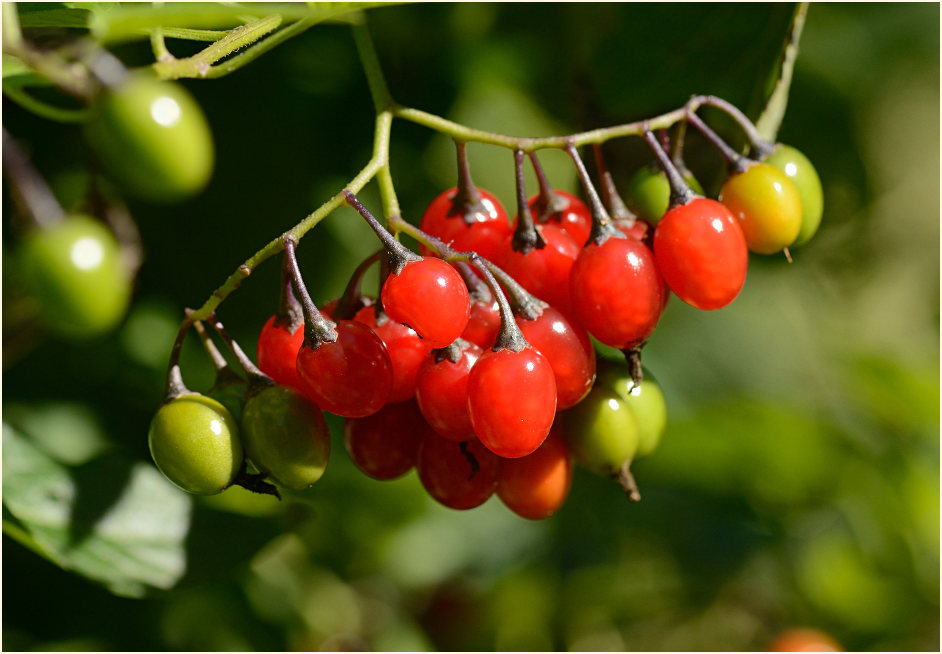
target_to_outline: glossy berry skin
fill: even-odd
[[[651,251],[636,239],[611,237],[600,245],[591,243],[582,250],[571,273],[570,286],[574,316],[593,336],[606,345],[620,349],[638,345],[650,336],[659,321],[664,302],[664,284]]]
[[[436,196],[425,210],[420,222],[420,229],[440,239],[457,251],[472,251],[489,260],[495,261],[504,244],[510,237],[511,231],[509,218],[505,210],[495,196],[486,191],[478,189],[485,211],[470,213],[470,223],[466,221],[465,216],[456,213],[448,215],[452,208],[452,200],[457,192],[457,188],[451,188]],[[427,255],[432,253],[422,246],[422,254]]]
[[[507,349],[485,352],[471,370],[468,383],[469,412],[475,433],[482,444],[492,452],[504,458],[517,458],[535,451],[546,437],[553,423],[556,407],[556,386],[554,373],[549,361],[532,347],[526,347],[517,353]]]
[[[527,201],[535,221],[542,224],[551,223],[557,226],[571,238],[578,245],[584,245],[588,240],[592,224],[591,212],[582,200],[573,194],[559,190],[554,190],[555,194],[564,201],[561,210],[545,214],[540,211],[540,194],[536,194]]]
[[[116,327],[125,315],[131,296],[131,280],[126,269],[115,237],[102,223],[86,216],[73,214],[50,226],[31,230],[19,246],[18,257],[25,285],[32,296],[37,300],[43,324],[57,334],[72,338],[87,338],[107,332]]]
[[[284,326],[275,326],[275,316],[271,316],[267,321],[260,332],[257,344],[257,359],[259,369],[277,383],[299,389],[301,384],[297,371],[297,357],[304,339],[304,326],[303,321],[292,333]]]
[[[800,230],[802,215],[801,199],[796,188],[782,171],[769,164],[755,162],[744,172],[730,176],[722,187],[719,199],[740,222],[749,250],[761,254],[772,254],[780,251],[794,242]]]
[[[671,291],[687,304],[703,310],[712,310],[724,307],[735,299],[745,283],[749,254],[740,224],[723,204],[707,198],[697,198],[685,205],[681,205],[669,211],[654,229],[654,252],[660,272]]]
[[[489,303],[480,301],[472,296],[470,303],[470,313],[468,323],[461,335],[462,339],[473,343],[486,350],[491,348],[495,341],[500,325],[500,319],[499,304],[495,298]]]
[[[795,186],[799,194],[802,207],[802,221],[798,236],[794,242],[793,246],[799,246],[808,242],[818,230],[823,213],[823,190],[821,181],[813,164],[804,154],[795,148],[784,144],[777,144],[773,153],[764,159],[764,162],[782,170]]]
[[[216,495],[231,485],[240,469],[244,459],[238,424],[226,408],[215,400],[197,393],[185,393],[162,405],[151,422],[148,437],[149,449],[156,465],[168,480],[186,492],[198,495]]]
[[[496,492],[501,501],[512,511],[522,517],[533,520],[544,519],[556,512],[563,504],[570,490],[572,475],[572,459],[567,445],[558,427],[554,427],[541,446],[532,454],[516,459],[501,459]]]
[[[634,417],[617,394],[600,386],[595,386],[583,401],[571,409],[560,414],[566,439],[574,459],[588,470],[600,475],[610,476],[617,474],[625,462],[629,462],[635,457],[639,442],[637,425]]]
[[[595,379],[596,371],[596,355],[588,334],[582,327],[573,323],[557,309],[548,306],[538,318],[529,321],[517,315],[516,321],[528,343],[546,357],[553,369],[557,391],[557,410],[563,410],[575,405],[589,392]]]
[[[430,430],[414,400],[388,404],[375,414],[362,418],[348,418],[344,425],[344,440],[347,451],[357,468],[369,477],[379,480],[390,480],[400,477],[412,469],[416,462],[419,445]]]
[[[644,243],[647,247],[652,248],[653,240],[654,227],[644,219],[639,218],[634,220],[620,219],[615,220],[615,226],[624,234]]]
[[[320,479],[326,468],[330,451],[330,434],[321,410],[295,389],[284,386],[271,386],[257,393],[246,402],[242,418],[242,431],[246,454],[260,472],[266,473],[278,485],[294,490],[302,490],[312,485]]]
[[[386,348],[381,339],[367,326],[359,322],[342,320],[336,324],[337,340],[333,342],[325,342],[315,349],[303,344],[297,357],[297,366],[302,392],[322,409],[344,417],[363,417],[377,412],[388,400],[393,384],[392,364]]]
[[[626,194],[628,203],[631,209],[640,217],[655,225],[659,222],[668,209],[670,194],[670,185],[663,170],[657,164],[649,164],[639,169],[629,181]],[[687,184],[699,195],[704,195],[704,189],[692,174],[687,173],[684,178]]]
[[[466,510],[479,506],[489,499],[496,489],[500,459],[475,440],[459,443],[442,438],[434,434],[429,434],[423,440],[419,448],[416,466],[420,481],[430,496],[443,505],[453,509]],[[478,464],[476,471],[462,449],[463,446]]]
[[[110,174],[135,195],[153,202],[175,202],[201,191],[211,177],[214,163],[214,148],[209,126],[199,105],[184,87],[174,82],[161,81],[150,75],[141,73],[132,75],[103,95],[87,128],[88,142],[94,147]]]
[[[245,445],[245,453],[259,471],[265,473],[280,486],[294,490],[303,490],[319,480],[327,467],[327,460],[330,456],[330,432],[321,410],[299,392],[286,386],[270,386],[248,399],[242,412],[242,438]]]
[[[432,347],[445,347],[459,337],[467,325],[470,311],[469,293],[461,276],[454,268],[443,260],[432,257],[425,257],[420,260],[408,262],[398,274],[391,274],[384,283],[381,294],[382,305],[390,318],[410,326]]]
[[[840,652],[844,650],[836,640],[827,634],[819,630],[810,628],[792,628],[782,632],[772,641],[766,651],[777,652]]]
[[[535,226],[542,236],[546,244],[543,249],[532,249],[526,254],[512,250],[509,240],[499,266],[533,295],[567,313],[571,311],[571,303],[568,287],[569,276],[580,250],[579,245],[556,224],[549,223]]]
[[[600,381],[603,386],[615,392],[623,400],[635,419],[638,429],[639,442],[636,458],[647,457],[656,450],[659,444],[667,423],[667,408],[663,392],[658,384],[650,375],[646,375],[639,386],[634,384],[624,367],[607,371],[600,375]]]
[[[431,428],[441,437],[458,442],[475,438],[468,407],[468,383],[470,371],[479,358],[483,355],[483,350],[475,344],[469,342],[461,350],[457,364],[446,357],[437,358],[433,352],[427,356],[419,368],[416,378],[416,399],[423,415]]]
[[[358,311],[354,319],[368,326],[381,338],[387,349],[392,366],[393,383],[388,402],[402,402],[416,396],[416,374],[421,364],[429,354],[431,348],[427,341],[421,339],[414,330],[403,324],[395,321],[383,313],[381,326],[377,324],[375,307],[365,307]]]

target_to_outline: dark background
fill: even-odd
[[[374,482],[357,473],[343,449],[340,421],[332,420],[333,452],[327,474],[310,492],[283,504],[231,490],[212,499],[185,499],[185,536],[176,553],[186,570],[165,589],[116,593],[46,560],[7,535],[17,521],[4,504],[4,649],[177,650],[303,649],[756,650],[790,625],[815,625],[853,650],[938,650],[939,644],[939,77],[939,7],[932,4],[815,4],[810,7],[780,139],[799,148],[814,161],[826,188],[821,232],[788,263],[779,257],[753,257],[742,296],[722,311],[703,313],[672,300],[643,357],[668,398],[669,422],[660,451],[634,467],[644,501],[630,506],[614,483],[577,470],[569,500],[556,516],[538,523],[517,519],[495,499],[463,514],[440,507],[425,495],[414,473],[394,482]],[[76,345],[41,335],[7,342],[8,287],[15,287],[15,225],[4,193],[4,471],[9,465],[8,424],[66,462],[95,519],[121,494],[135,461],[149,466],[146,427],[161,399],[167,358],[184,306],[198,307],[242,261],[336,193],[371,156],[373,109],[348,26],[320,24],[224,79],[181,82],[197,97],[211,123],[218,159],[212,183],[198,198],[172,207],[128,201],[146,250],[126,322],[111,336]],[[395,100],[478,128],[525,136],[561,134],[649,117],[677,108],[696,92],[717,94],[756,116],[793,7],[785,4],[456,4],[386,6],[368,12],[369,27]],[[455,182],[451,141],[424,128],[397,120],[392,131],[392,172],[404,215],[415,222],[433,195]],[[66,206],[79,201],[88,154],[80,129],[32,116],[4,98],[3,126],[25,145]],[[357,214],[345,208],[323,221],[299,245],[300,265],[316,302],[339,294],[354,266],[377,246]],[[265,263],[219,308],[219,316],[248,352],[277,300],[278,264]],[[513,208],[512,153],[473,143],[468,150],[475,181]],[[606,156],[621,187],[648,156],[640,138],[607,143]],[[693,135],[686,158],[708,190],[720,180],[721,160]],[[182,361],[188,385],[205,390],[213,378],[196,342],[188,339]],[[554,185],[575,191],[575,174],[563,153],[550,152],[543,159]],[[152,62],[146,42],[114,49],[131,66]],[[361,196],[378,213],[378,194],[370,187]],[[736,132],[707,111],[704,115],[732,138]],[[193,44],[169,41],[172,52],[183,56]]]

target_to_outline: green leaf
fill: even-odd
[[[115,594],[139,598],[153,588],[164,589],[172,587],[184,574],[186,566],[184,543],[188,533],[192,508],[191,499],[167,482],[153,466],[108,456],[96,459],[80,467],[71,468],[59,463],[34,446],[31,439],[4,422],[2,436],[3,480],[3,507],[16,521],[4,519],[4,531],[41,553],[58,565],[101,583]]]
[[[798,52],[798,45],[808,9],[808,2],[798,3],[784,43],[781,55],[776,65],[767,90],[767,100],[764,108],[756,123],[757,128],[762,137],[771,142],[775,142],[780,127],[787,107],[789,91],[794,67]]]
[[[20,24],[22,28],[45,27],[88,28],[90,12],[85,9],[63,7],[38,11],[20,12]]]

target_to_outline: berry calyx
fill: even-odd
[[[529,199],[528,204],[537,224],[554,223],[580,246],[586,242],[591,231],[592,219],[590,210],[580,198],[568,192],[552,188],[541,165],[535,152],[530,152],[529,157],[540,187],[540,192]]]
[[[542,249],[533,249],[525,253],[507,247],[500,261],[500,267],[528,291],[540,299],[567,312],[571,312],[571,301],[568,285],[571,271],[580,251],[578,245],[555,223],[538,224],[534,228],[540,236],[545,245]]]

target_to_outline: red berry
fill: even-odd
[[[442,438],[434,434],[427,434],[419,448],[416,466],[419,478],[427,492],[438,502],[453,509],[465,510],[479,506],[489,499],[496,488],[500,459],[489,451],[477,440],[459,443]]]
[[[361,418],[348,418],[344,425],[344,438],[347,451],[357,468],[370,477],[380,480],[394,479],[408,472],[415,464],[419,445],[428,428],[415,402],[411,401],[388,404],[375,414]]]
[[[304,339],[304,326],[303,322],[291,333],[284,327],[274,325],[275,316],[271,316],[263,327],[258,338],[257,349],[258,367],[267,375],[279,384],[299,389],[302,385],[298,376],[296,363],[298,354]]]
[[[466,441],[475,437],[468,409],[468,380],[470,371],[484,351],[470,341],[460,351],[460,356],[456,363],[445,356],[440,357],[433,353],[426,357],[419,368],[416,378],[416,399],[423,415],[430,426],[442,437],[455,441]]]
[[[570,489],[572,476],[572,459],[565,441],[557,428],[554,428],[540,447],[529,455],[516,459],[502,459],[498,476],[497,494],[503,503],[515,513],[525,518],[536,520],[545,518],[555,513],[564,502]]]
[[[569,236],[576,244],[581,246],[587,242],[591,231],[592,219],[590,210],[580,198],[567,192],[559,190],[554,190],[555,194],[564,201],[563,209],[549,213],[543,213],[539,194],[535,195],[529,199],[528,203],[534,216],[534,220],[540,223],[551,223],[556,225]]]
[[[427,341],[422,340],[413,329],[382,314],[382,325],[377,325],[375,307],[364,307],[357,312],[354,319],[368,326],[381,338],[387,349],[392,365],[393,383],[388,402],[394,403],[403,401],[414,397],[416,390],[416,374],[422,362],[428,355],[431,349]]]
[[[745,282],[748,263],[748,251],[745,238],[739,223],[725,206],[711,199],[697,198],[689,203],[670,209],[656,226],[654,238],[654,251],[660,271],[671,290],[686,303],[704,310],[718,309],[730,303],[739,293]]]
[[[571,303],[568,287],[570,272],[580,251],[579,245],[558,226],[552,223],[535,226],[542,236],[546,244],[543,249],[533,249],[525,254],[513,250],[508,241],[500,266],[530,293],[569,314]]]
[[[553,369],[557,390],[557,410],[562,410],[577,404],[591,389],[596,374],[596,361],[595,352],[588,334],[582,327],[573,323],[557,309],[549,307],[544,309],[542,315],[533,320],[527,320],[518,316],[516,320],[528,343],[546,357]]]
[[[632,220],[620,219],[615,219],[615,226],[627,236],[632,237],[644,243],[647,247],[651,248],[653,244],[653,238],[654,228],[650,223],[640,218]]]
[[[500,316],[499,305],[496,299],[492,299],[489,303],[478,300],[472,296],[470,303],[470,313],[468,323],[461,335],[462,339],[473,343],[484,349],[490,349],[494,342],[500,326]]]
[[[323,342],[316,349],[303,344],[298,354],[297,365],[302,391],[322,409],[343,417],[363,417],[375,413],[385,405],[392,389],[393,379],[392,365],[386,348],[381,339],[367,326],[359,322],[343,320],[336,324],[337,338],[334,342]]]
[[[833,637],[819,630],[810,628],[790,628],[779,634],[768,647],[766,651],[779,652],[840,652],[844,649]]]
[[[663,307],[664,285],[651,251],[636,239],[611,237],[599,245],[593,242],[583,249],[573,269],[570,281],[574,315],[593,336],[606,345],[620,349],[636,346],[648,338],[657,324]]]
[[[511,230],[508,215],[495,196],[486,191],[478,189],[482,203],[486,210],[465,214],[453,211],[452,200],[457,192],[458,188],[451,188],[436,196],[426,209],[420,221],[420,229],[440,239],[457,251],[472,251],[489,260],[495,261],[505,242],[510,238]],[[421,251],[425,256],[432,253],[423,246]]]
[[[351,319],[353,316],[337,316],[335,313],[341,298],[335,298],[326,303],[319,309],[322,315],[334,322],[336,322],[341,319]],[[360,295],[354,307],[354,311],[357,311],[364,307],[372,307],[375,303],[375,298],[364,295]]]
[[[490,450],[501,457],[512,458],[524,456],[534,451],[545,439],[553,423],[556,407],[556,385],[552,367],[546,358],[531,346],[517,352],[507,349],[485,352],[471,370],[468,383],[469,411],[474,429],[480,441]]]
[[[433,347],[445,347],[459,337],[467,325],[470,309],[469,293],[461,276],[454,268],[443,260],[432,257],[425,257],[419,260],[407,262],[399,273],[389,275],[382,289],[381,298],[384,309],[390,317],[411,327]]]

